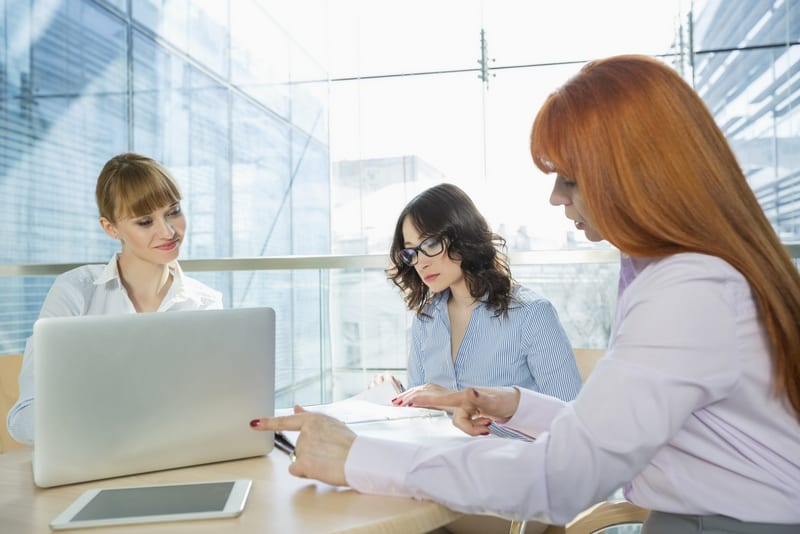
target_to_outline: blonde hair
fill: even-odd
[[[96,200],[100,216],[114,223],[122,218],[142,216],[180,201],[181,195],[178,185],[167,170],[153,159],[136,153],[124,153],[113,157],[105,164],[98,177],[96,188]]]
[[[785,394],[800,421],[800,274],[757,201],[729,145],[701,98],[675,71],[656,59],[643,56],[618,56],[586,64],[579,73],[549,97],[535,119],[531,137],[531,151],[535,164],[545,172],[556,172],[577,181],[589,216],[600,234],[626,254],[655,257],[684,252],[696,252],[720,257],[741,272],[754,291],[771,343],[776,394]]]

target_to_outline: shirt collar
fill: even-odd
[[[121,286],[118,264],[119,253],[115,253],[109,262],[98,277],[94,280],[95,285],[103,285],[109,282],[114,281]],[[181,294],[185,286],[184,280],[185,278],[182,269],[176,260],[169,265],[170,272],[173,276],[173,281],[170,293]]]
[[[449,288],[447,288],[442,291],[438,293],[433,296],[432,304],[438,308],[443,308],[447,306],[451,292]],[[488,300],[489,295],[486,293],[481,297],[477,300],[479,305],[485,305]]]
[[[111,281],[115,281],[119,283],[118,260],[119,253],[115,253],[112,257],[99,276],[95,279],[94,284],[97,285],[103,285]]]

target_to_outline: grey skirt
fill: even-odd
[[[674,514],[662,512],[652,511],[642,528],[641,534],[776,534],[800,534],[800,524],[787,524],[744,522],[729,517],[717,515],[694,515]]]

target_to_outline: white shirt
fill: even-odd
[[[55,280],[44,301],[39,318],[90,315],[104,315],[136,313],[135,308],[120,280],[117,265],[117,253],[106,266],[86,265],[61,274]],[[184,275],[178,263],[174,262],[170,269],[173,279],[171,286],[157,311],[170,311],[216,309],[222,308],[222,294],[197,281]],[[19,443],[34,444],[34,415],[33,402],[34,394],[33,355],[31,338],[27,339],[19,381],[19,398],[7,415],[7,426],[10,434]]]
[[[719,258],[697,254],[680,254],[635,265],[640,270],[621,295],[606,357],[598,363],[576,399],[570,403],[522,389],[518,412],[505,425],[539,437],[534,443],[480,436],[457,447],[434,448],[357,436],[345,465],[347,482],[361,492],[433,499],[453,509],[473,513],[497,513],[506,517],[534,519],[561,524],[625,484],[628,500],[652,510],[689,514],[719,514],[745,521],[800,524],[800,426],[786,399],[774,396],[769,344],[750,286],[740,273]]]

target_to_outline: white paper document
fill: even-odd
[[[350,398],[323,405],[304,406],[303,409],[332,416],[344,422],[357,434],[402,441],[425,443],[448,441],[464,441],[472,438],[453,426],[447,412],[440,410],[423,408],[396,406],[390,403],[397,395],[391,383],[387,381],[366,390]],[[281,432],[292,443],[296,443],[298,432]],[[293,414],[293,408],[275,410],[276,416]]]
[[[440,410],[413,407],[395,406],[390,401],[397,396],[390,382],[386,381],[349,398],[328,404],[304,406],[304,409],[332,416],[348,424],[373,422],[424,417],[434,417],[447,416],[447,412]],[[275,415],[287,415],[293,413],[293,408],[275,410]]]

